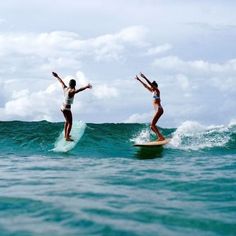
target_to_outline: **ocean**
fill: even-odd
[[[57,138],[63,130],[63,123],[10,121],[12,122],[0,122],[0,236],[47,236],[102,235],[148,235],[152,236],[163,235],[210,235],[236,235],[236,124],[232,123],[227,125],[215,126],[205,126],[193,121],[187,121],[175,128],[161,128],[162,133],[166,136],[172,138],[170,143],[163,147],[155,148],[139,148],[132,146],[136,142],[143,142],[156,138],[150,132],[148,124],[87,124],[84,134],[74,149],[65,153],[56,152],[52,151]]]

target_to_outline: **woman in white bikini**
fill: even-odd
[[[150,82],[146,77],[144,74],[140,73],[140,76],[146,80],[147,84],[145,83],[137,76],[134,78],[136,79],[147,89],[153,94],[153,103],[155,111],[156,111],[151,123],[151,126],[150,126],[152,130],[157,136],[157,141],[161,141],[165,140],[164,136],[161,134],[156,125],[157,122],[163,113],[164,111],[161,105],[160,92],[158,88],[158,83],[157,85],[156,81]]]
[[[65,124],[64,128],[65,132],[65,140],[68,141],[73,141],[73,139],[71,139],[70,133],[72,126],[72,120],[71,105],[73,104],[74,96],[77,93],[89,88],[93,88],[92,87],[89,83],[87,86],[77,89],[75,88],[76,84],[76,81],[72,79],[69,82],[69,87],[67,87],[63,81],[58,75],[57,73],[53,72],[52,71],[53,76],[58,79],[58,80],[61,84],[63,88],[65,98],[63,103],[61,107],[61,110],[65,118]]]

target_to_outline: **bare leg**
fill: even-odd
[[[152,131],[156,134],[158,142],[159,141],[165,140],[164,136],[162,135],[156,125],[156,124],[160,117],[163,113],[163,108],[161,107],[159,107],[158,110],[154,116],[154,117],[151,123],[151,127]]]
[[[72,115],[71,111],[65,110],[63,111],[62,111],[66,121],[65,122],[65,127],[64,125],[65,133],[65,137],[66,141],[72,141],[74,140],[69,137],[71,137],[70,134],[72,126]]]
[[[64,134],[65,132],[64,136],[66,139],[67,130],[68,126],[68,122],[66,121],[65,120],[64,129]]]
[[[72,115],[71,111],[68,111],[67,115],[68,127],[67,125],[66,136],[66,140],[69,141],[74,141],[70,138],[70,134],[72,127]]]
[[[69,123],[66,131],[66,137],[65,137],[67,141],[72,141],[72,139],[70,137],[72,136],[70,134],[72,126],[72,123]]]

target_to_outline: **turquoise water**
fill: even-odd
[[[63,123],[51,123],[44,121],[40,122],[0,122],[0,235],[51,235],[171,235],[236,235],[236,124],[221,126],[203,126],[195,122],[185,122],[177,128],[169,129],[161,129],[166,136],[172,137],[172,141],[163,148],[143,149],[133,147],[133,142],[142,142],[154,138],[146,124],[88,124],[83,136],[75,148],[68,153],[56,153],[51,151],[57,138],[63,129]]]

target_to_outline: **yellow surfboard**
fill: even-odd
[[[156,147],[165,145],[170,142],[170,139],[166,139],[162,141],[153,141],[145,143],[138,143],[134,144],[134,146],[139,147]]]

